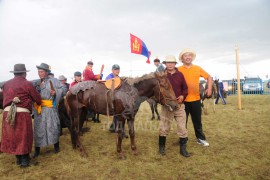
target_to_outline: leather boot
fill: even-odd
[[[55,145],[54,143],[54,149],[55,153],[59,153],[60,151],[59,143],[58,141]]]
[[[21,155],[21,163],[20,167],[25,168],[30,166],[30,159],[29,154],[24,154],[26,155]]]
[[[159,136],[159,152],[161,155],[165,155],[165,148],[166,140],[166,136]]]
[[[16,165],[20,166],[21,164],[21,155],[16,155]]]
[[[35,147],[35,151],[33,156],[31,157],[33,158],[37,158],[39,156],[40,152],[40,147]]]
[[[20,167],[23,168],[25,168],[31,166],[35,166],[39,163],[37,162],[31,162],[31,158],[30,158],[29,154],[24,154],[26,155],[21,155],[21,163]]]
[[[180,143],[180,154],[184,156],[185,157],[190,157],[190,155],[187,151],[186,149],[186,145],[188,140],[188,138],[180,138],[179,145]]]

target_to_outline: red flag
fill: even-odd
[[[140,54],[146,56],[148,58],[146,62],[146,63],[150,64],[150,60],[149,59],[151,54],[150,50],[149,52],[144,42],[139,38],[131,34],[130,35],[131,49],[131,53]]]

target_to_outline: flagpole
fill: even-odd
[[[132,61],[130,61],[130,75],[128,76],[132,77]]]

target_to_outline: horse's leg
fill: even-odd
[[[72,145],[73,149],[77,148],[76,147],[75,131],[74,120],[74,118],[72,117],[70,117],[70,121],[72,121],[71,124],[70,129],[69,127],[70,132]]]
[[[155,119],[154,108],[154,104],[150,103],[149,104],[151,109],[152,115],[151,120],[154,120]]]
[[[116,141],[117,149],[118,157],[121,159],[126,159],[126,157],[122,151],[122,146],[123,132],[123,128],[124,130],[123,125],[125,120],[122,116],[120,119],[120,116],[117,120],[116,129],[117,134],[118,132],[117,143]]]
[[[215,98],[213,98],[213,112],[215,113],[216,110],[215,105]]]
[[[82,143],[81,144],[80,135],[80,130],[78,129],[74,131],[75,133],[76,142],[76,146],[79,150],[81,154],[83,157],[87,157],[88,155],[86,152],[84,147]]]
[[[156,113],[158,117],[158,120],[160,120],[160,116],[158,112],[157,105],[157,104],[156,102],[154,108]]]
[[[79,129],[79,135],[82,136],[83,134],[82,128],[83,128],[84,121],[86,121],[88,112],[87,109],[82,109],[80,114]]]
[[[203,111],[204,113],[204,104],[202,98],[200,101],[202,110],[201,115]]]
[[[101,122],[99,118],[99,113],[96,113],[96,122],[99,123]]]
[[[206,100],[206,105],[204,109],[204,114],[207,115],[208,114],[209,102],[210,101]]]
[[[82,119],[81,115],[83,114],[83,110],[79,110],[78,113],[77,115],[76,113],[72,126],[74,127],[72,127],[74,131],[73,130],[73,134],[75,142],[75,148],[80,150],[79,151],[81,152],[81,154],[83,157],[87,157],[88,156],[80,139],[80,126],[82,123],[80,122]]]
[[[137,146],[136,148],[135,140],[135,136],[134,123],[134,119],[130,119],[129,121],[128,119],[129,134],[130,135],[131,147],[132,150],[134,155],[138,155]]]

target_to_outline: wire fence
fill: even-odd
[[[241,94],[249,95],[250,94],[270,94],[270,80],[263,80],[259,78],[248,78],[246,79],[241,79],[240,82],[240,88]],[[227,93],[227,95],[234,95],[238,93],[237,81],[235,80],[223,80],[224,89]]]

